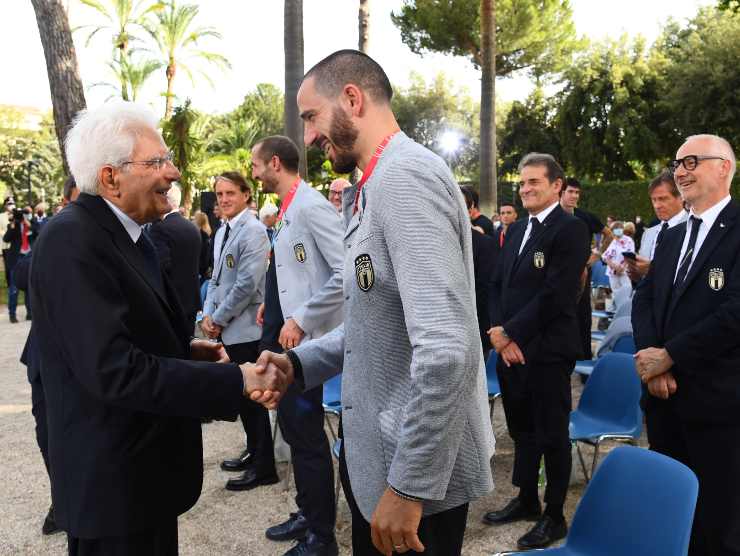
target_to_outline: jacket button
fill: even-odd
[[[350,297],[348,294],[345,298],[345,300],[349,300],[350,298]]]

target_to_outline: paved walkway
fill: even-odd
[[[62,533],[43,538],[40,528],[49,505],[49,483],[35,440],[33,419],[30,409],[30,392],[25,369],[18,360],[30,326],[26,321],[13,325],[8,322],[6,307],[0,307],[0,445],[3,451],[0,472],[0,555],[53,556],[66,554],[66,538]],[[289,492],[284,491],[282,485],[269,486],[248,492],[234,493],[226,491],[222,486],[230,475],[220,470],[219,461],[240,452],[243,434],[239,423],[219,423],[204,425],[204,450],[205,474],[202,495],[194,508],[180,518],[180,553],[184,556],[220,555],[249,556],[282,554],[292,546],[287,543],[273,543],[264,538],[264,529],[284,519],[294,509],[292,484]],[[486,555],[515,548],[515,540],[527,530],[529,523],[490,528],[480,523],[483,512],[504,505],[513,494],[510,478],[514,446],[506,433],[500,401],[495,409],[494,430],[497,440],[497,452],[494,462],[495,492],[471,505],[464,551],[465,555]],[[343,556],[351,554],[348,506],[342,497],[339,504],[337,534]],[[566,509],[569,521],[584,487],[581,482],[571,489]],[[283,476],[287,467],[281,464],[279,471]],[[19,317],[24,319],[23,308],[19,307]],[[69,326],[74,326],[74,320],[70,319]],[[574,386],[574,394],[581,388]]]

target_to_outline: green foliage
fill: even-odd
[[[192,197],[193,189],[197,187],[198,179],[198,167],[203,161],[202,122],[202,117],[190,107],[190,101],[186,101],[185,105],[176,107],[171,118],[163,123],[162,130],[164,140],[173,154],[173,162],[181,173],[180,185],[183,193],[183,205],[188,211],[192,203]]]
[[[740,0],[719,0],[718,7],[720,10],[727,11],[732,11],[736,13],[740,12]]]
[[[525,68],[537,76],[560,71],[569,64],[571,54],[580,47],[580,41],[576,39],[575,27],[572,20],[572,11],[568,0],[496,0],[496,72],[498,76],[505,76]],[[469,58],[479,68],[482,61],[480,46],[480,0],[406,0],[398,13],[392,13],[391,18],[401,32],[403,42],[415,53],[420,54],[427,51],[448,53]]]

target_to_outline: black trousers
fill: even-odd
[[[562,508],[566,498],[571,469],[571,446],[569,438],[569,417],[572,403],[570,380],[573,365],[568,363],[543,365],[514,365],[508,368],[500,360],[497,367],[508,431],[515,444],[515,456],[512,483],[528,495],[537,494],[540,460],[544,456],[547,481],[544,502]]]
[[[31,389],[32,411],[35,421],[35,430],[37,442],[40,451],[48,474],[49,470],[48,443],[48,434],[47,415],[44,391],[40,375],[38,375],[30,381]]]
[[[696,473],[699,483],[699,492],[688,556],[740,556],[740,424],[691,423],[683,421],[677,417],[670,400],[665,402],[651,397],[646,408],[646,422],[650,448],[684,463]]]
[[[109,537],[94,539],[83,539],[74,537],[68,534],[68,556],[178,556],[178,540],[177,517],[173,516],[162,524],[150,530],[123,537]]]
[[[241,403],[240,415],[247,438],[247,448],[253,459],[253,468],[258,476],[262,476],[276,474],[272,436],[268,411],[261,405],[245,397]],[[224,345],[231,361],[236,363],[255,362],[259,354],[259,341],[240,343],[241,344]]]
[[[591,359],[593,356],[591,339],[592,319],[591,288],[591,268],[588,267],[585,287],[578,301],[577,308],[577,317],[579,324],[579,329],[581,336],[583,355],[583,359]]]
[[[468,503],[421,519],[418,530],[418,535],[425,548],[425,552],[419,553],[410,550],[404,554],[422,554],[426,556],[459,556],[462,552],[462,547],[468,512]],[[344,455],[344,447],[342,447],[339,464],[340,479],[351,511],[352,519],[352,556],[383,556],[375,547],[372,542],[370,525],[363,516],[354,498],[350,482]]]
[[[324,430],[323,387],[318,387],[303,393],[295,384],[290,386],[280,403],[277,412],[279,425],[284,438],[291,448],[291,458],[294,471],[297,492],[295,502],[307,519],[310,530],[323,539],[334,539],[335,515],[334,472],[329,443]]]

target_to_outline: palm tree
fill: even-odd
[[[369,53],[370,11],[370,0],[359,0],[358,27],[358,37],[359,35],[358,46],[359,50],[364,53]]]
[[[115,77],[119,85],[108,82],[100,82],[92,84],[91,87],[102,86],[108,87],[113,89],[125,100],[136,101],[145,82],[159,69],[163,66],[162,62],[155,60],[144,60],[137,62],[133,61],[129,58],[122,61],[114,60],[107,65]]]
[[[201,129],[202,119],[198,113],[190,107],[190,101],[186,101],[184,105],[175,108],[172,117],[163,123],[162,133],[166,144],[173,154],[173,162],[180,172],[181,176],[179,183],[182,189],[183,199],[183,205],[188,215],[192,205],[192,193],[196,180],[196,167],[202,163],[204,152]]]
[[[285,65],[285,87],[284,108],[285,134],[293,140],[299,148],[300,156],[300,172],[303,177],[307,176],[306,155],[303,139],[303,123],[299,115],[297,104],[297,92],[304,74],[303,8],[303,0],[284,0],[284,43]]]
[[[99,12],[110,23],[95,26],[88,36],[84,46],[88,47],[93,37],[101,31],[110,31],[112,35],[112,42],[114,50],[113,58],[114,72],[119,77],[121,97],[125,100],[136,100],[129,96],[129,88],[133,88],[133,84],[126,80],[128,72],[126,68],[131,62],[129,56],[131,43],[140,39],[132,33],[132,28],[138,27],[143,30],[149,14],[162,10],[166,5],[162,2],[157,2],[146,5],[151,0],[110,0],[106,3],[96,0],[80,0],[83,4],[92,8]],[[142,67],[149,63],[138,64],[138,67]]]
[[[205,38],[210,37],[220,39],[221,35],[212,27],[193,27],[193,23],[199,12],[199,6],[188,4],[178,6],[175,0],[171,0],[165,3],[165,9],[155,12],[155,25],[147,25],[147,29],[157,44],[165,62],[167,83],[165,117],[169,118],[172,114],[174,94],[174,81],[178,69],[183,69],[194,83],[192,70],[184,61],[190,59],[201,59],[224,68],[231,68],[228,60],[220,54],[199,49],[198,42]],[[213,84],[212,80],[204,72],[198,71],[209,83]]]
[[[495,210],[497,205],[496,144],[495,106],[495,75],[496,33],[495,0],[481,0],[480,14],[481,30],[482,77],[481,82],[480,137],[480,199],[483,212],[490,214]]]

